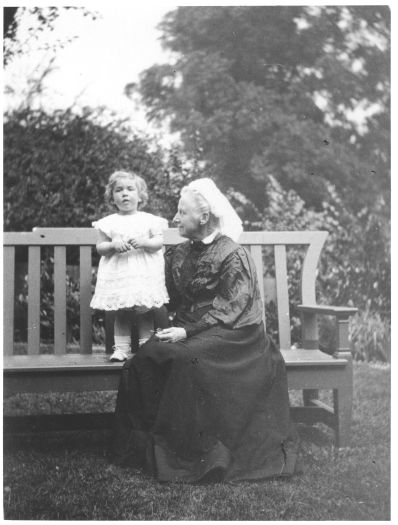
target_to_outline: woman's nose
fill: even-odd
[[[174,223],[178,224],[180,221],[180,217],[179,219],[178,213],[174,216],[173,221]]]

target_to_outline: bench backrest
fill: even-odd
[[[4,305],[4,354],[13,354],[14,338],[15,251],[16,246],[28,246],[28,354],[40,354],[40,266],[41,246],[54,246],[54,352],[58,354],[66,354],[66,246],[79,246],[80,314],[80,353],[92,353],[92,315],[89,307],[92,293],[92,249],[97,240],[96,231],[92,228],[35,228],[33,232],[6,232],[3,237],[4,251],[3,255],[4,279],[3,295]],[[311,305],[316,303],[315,290],[316,270],[322,248],[328,234],[324,231],[303,231],[269,232],[244,232],[238,241],[251,253],[256,265],[261,293],[264,300],[263,257],[263,246],[272,247],[274,252],[276,292],[280,348],[290,348],[290,323],[287,268],[287,247],[300,245],[307,248],[301,271],[301,303]],[[176,229],[170,229],[165,232],[165,245],[172,245],[183,241]]]

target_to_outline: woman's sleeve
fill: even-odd
[[[194,323],[188,323],[185,327],[188,337],[218,324],[222,324],[227,327],[231,328],[253,324],[259,324],[262,318],[261,303],[260,296],[254,264],[245,250],[241,247],[227,256],[222,265],[219,279],[218,292],[213,301],[212,308],[204,314],[200,320]]]
[[[164,252],[165,270],[165,282],[169,297],[169,302],[165,305],[169,311],[175,311],[180,303],[181,301],[181,297],[175,285],[172,269],[172,265],[173,257],[175,250],[175,246],[171,246]]]

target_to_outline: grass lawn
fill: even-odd
[[[300,424],[302,472],[289,480],[271,480],[230,484],[197,485],[161,484],[137,471],[113,466],[107,462],[106,455],[109,433],[105,431],[81,432],[4,437],[4,519],[66,520],[390,520],[390,368],[380,364],[354,363],[354,406],[351,448],[334,451],[332,432],[322,425],[310,428]],[[115,398],[114,393],[92,393],[81,395],[49,395],[45,396],[19,395],[5,400],[4,414],[95,410],[99,403],[112,411]]]

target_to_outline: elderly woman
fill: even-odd
[[[115,418],[116,428],[113,450],[117,463],[144,467],[160,481],[202,482],[212,480],[245,480],[290,475],[294,472],[296,459],[296,437],[290,423],[286,375],[282,356],[265,333],[262,321],[262,306],[254,264],[249,255],[236,241],[242,231],[241,221],[225,197],[210,179],[198,179],[182,189],[177,213],[174,219],[181,235],[189,240],[168,250],[165,255],[166,267],[166,282],[171,301],[170,306],[176,313],[172,326],[159,332],[141,348],[137,354],[125,364],[119,389]]]

